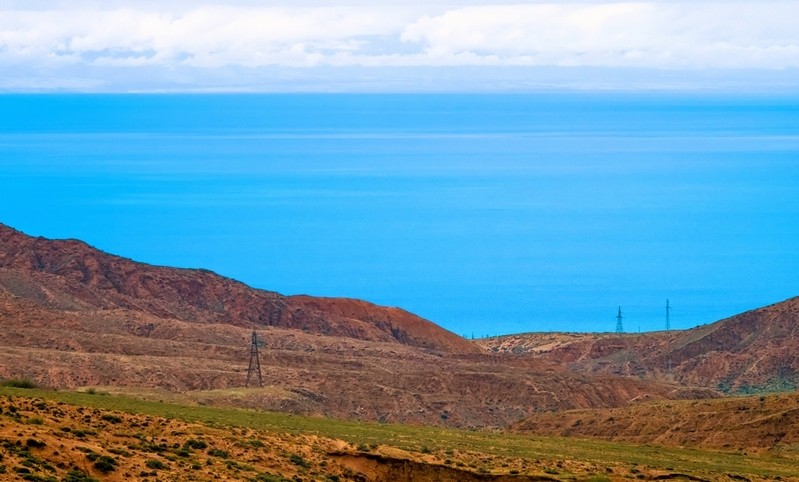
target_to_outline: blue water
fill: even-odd
[[[799,97],[706,96],[681,94],[540,94],[532,95],[80,95],[0,96],[0,221],[33,235],[80,238],[106,251],[154,264],[207,268],[255,286],[284,293],[355,297],[406,308],[466,336],[540,330],[614,330],[617,306],[622,306],[626,331],[663,329],[666,298],[672,303],[672,327],[687,328],[799,294]]]

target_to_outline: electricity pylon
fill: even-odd
[[[666,301],[666,318],[665,327],[666,331],[670,331],[670,304],[668,298]]]
[[[251,380],[254,376],[257,376],[258,386],[263,387],[261,367],[260,368],[259,347],[262,343],[258,341],[256,332],[253,328],[251,343],[250,357],[245,388],[249,387]]]

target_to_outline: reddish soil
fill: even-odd
[[[478,342],[483,348],[496,353],[512,353],[549,361],[566,366],[578,372],[611,374],[666,381],[673,381],[690,386],[701,386],[731,393],[744,393],[795,390],[799,384],[799,353],[795,350],[799,340],[799,298],[793,298],[783,302],[757,309],[711,324],[689,330],[625,335],[605,334],[534,333],[484,339]]]
[[[0,223],[0,286],[11,295],[33,300],[46,307],[67,311],[127,309],[157,317],[202,323],[222,323],[245,327],[276,326],[329,335],[384,342],[393,342],[450,353],[462,354],[480,352],[472,343],[428,321],[401,309],[377,306],[363,301],[348,299],[317,298],[306,296],[283,296],[278,293],[254,289],[234,280],[222,277],[206,270],[194,270],[152,266],[102,252],[78,240],[52,240],[30,237]]]
[[[784,450],[794,455],[799,444],[799,393],[777,395],[739,397],[716,400],[684,401],[669,401],[610,409],[578,410],[536,415],[513,426],[513,430],[532,434],[565,436],[675,446],[693,446],[706,448],[752,452]]]
[[[182,393],[200,403],[225,404],[356,419],[471,427],[504,426],[538,412],[574,408],[622,406],[633,401],[714,396],[712,390],[687,391],[679,385],[602,374],[584,375],[547,360],[491,353],[427,321],[399,309],[379,307],[362,301],[281,295],[256,289],[206,271],[154,267],[103,253],[79,241],[55,241],[30,237],[0,225],[0,378],[31,378],[41,385],[61,388],[108,387],[160,388]],[[265,388],[241,392],[248,362],[250,333],[254,325],[265,343],[261,359]]]
[[[391,447],[369,447],[364,451],[345,441],[312,435],[299,435],[220,426],[211,426],[137,414],[78,407],[36,399],[0,397],[0,480],[69,480],[67,474],[107,481],[144,480],[179,480],[183,481],[242,480],[283,482],[302,481],[400,482],[408,481],[464,482],[475,481],[522,482],[557,479],[541,475],[481,474],[469,469],[444,464],[440,456],[409,452]],[[525,461],[515,459],[490,461],[508,466],[521,466]],[[474,460],[483,454],[461,453],[462,460]],[[462,466],[461,459],[453,455],[454,459]],[[541,470],[531,466],[530,471]]]

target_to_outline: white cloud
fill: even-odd
[[[28,71],[33,79],[44,71],[72,66],[73,73],[85,69],[153,68],[162,69],[198,68],[210,71],[237,68],[391,67],[501,66],[642,68],[664,70],[717,69],[776,69],[799,68],[799,1],[761,2],[595,2],[482,4],[476,0],[452,6],[443,1],[421,4],[393,2],[385,6],[369,0],[354,0],[346,7],[328,7],[320,0],[307,0],[290,7],[279,6],[281,2],[239,0],[234,6],[182,1],[163,4],[153,1],[136,2],[0,2],[0,70]]]
[[[786,2],[773,4],[721,3],[701,4],[614,3],[602,4],[547,4],[467,7],[448,11],[441,15],[422,18],[407,27],[402,34],[402,40],[422,44],[431,59],[445,59],[470,53],[480,57],[493,58],[500,64],[523,65],[642,67],[667,69],[702,68],[782,68],[799,66],[799,29],[795,28],[799,12],[799,2]]]
[[[404,12],[393,9],[366,10],[353,8],[271,8],[203,6],[177,13],[172,11],[140,10],[129,8],[109,10],[52,10],[0,11],[0,47],[5,61],[22,60],[45,61],[56,58],[91,64],[182,64],[213,68],[228,65],[252,66],[267,65],[317,65],[332,53],[356,50],[361,43],[360,38],[395,32],[405,25]]]

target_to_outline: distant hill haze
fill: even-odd
[[[502,427],[539,412],[567,409],[623,406],[637,401],[717,397],[717,391],[676,382],[615,375],[597,370],[581,373],[559,359],[491,352],[407,311],[349,299],[290,296],[259,290],[207,271],[152,266],[105,253],[77,240],[52,240],[32,237],[0,224],[0,377],[28,377],[43,385],[63,388],[96,387],[186,398],[197,403],[231,405],[355,419],[475,427]],[[249,333],[255,326],[264,345],[261,356],[265,388],[243,390],[249,354]]]

